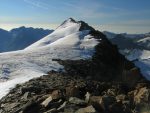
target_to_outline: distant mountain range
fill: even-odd
[[[129,38],[138,39],[150,36],[150,32],[148,33],[139,34],[135,34],[121,33],[115,33],[107,31],[103,31],[103,33],[108,37],[106,38],[112,39],[110,38],[115,38],[115,36],[119,34],[125,36],[123,37]]]
[[[141,49],[150,50],[150,33],[140,34],[132,34],[122,33],[118,34],[106,31],[103,32],[112,43],[117,45],[119,49]]]
[[[0,29],[0,42],[1,40],[0,47],[0,52],[6,52],[10,51],[21,50],[27,47],[37,41],[49,34],[54,30],[43,29],[41,28],[34,28],[30,27],[30,28],[23,27],[19,27],[19,28],[12,29],[11,31],[7,31],[2,29]],[[111,32],[105,31],[103,32],[112,43],[117,45],[119,49],[143,49],[150,50],[150,33],[140,34],[133,34],[121,33],[119,34]]]
[[[12,31],[8,31],[1,29],[0,30],[0,52],[6,52],[10,51],[19,50],[23,49],[35,42],[42,38],[43,37],[51,33],[54,30],[45,30],[41,28],[31,28],[33,27],[28,28],[24,27],[19,27],[21,28],[17,28],[10,30]]]

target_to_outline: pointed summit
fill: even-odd
[[[70,24],[77,23],[73,18],[70,18],[66,20],[59,26],[58,27],[58,28],[63,27],[70,26]]]
[[[69,18],[68,21],[76,23],[75,19],[71,18]]]
[[[76,21],[76,20],[72,18],[69,18],[63,22],[58,28],[62,27],[60,28],[64,27],[69,26],[72,24],[76,24],[80,25],[79,31],[86,30],[96,31],[95,30],[94,28],[90,26],[86,23],[83,21]]]
[[[78,22],[74,20],[76,19],[71,18],[69,18],[62,23],[63,24],[68,23],[68,22],[72,23],[76,23]]]

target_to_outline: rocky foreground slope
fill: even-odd
[[[22,85],[18,85],[15,89],[11,90],[10,94],[6,97],[2,99],[1,103],[3,103],[1,106],[3,110],[7,110],[4,112],[19,112],[23,111],[23,113],[37,113],[48,112],[46,113],[55,112],[62,112],[69,113],[78,111],[78,112],[82,110],[79,108],[86,108],[87,112],[91,112],[102,111],[104,110],[103,106],[101,106],[99,102],[103,97],[99,95],[106,95],[104,98],[107,103],[105,103],[106,105],[116,103],[116,100],[114,96],[118,93],[116,87],[109,83],[108,83],[93,81],[76,76],[69,76],[65,74],[51,73],[49,73],[49,75],[38,78],[39,79],[32,80],[27,83]],[[122,93],[121,98],[125,98],[123,94]],[[110,93],[110,96],[106,96],[108,95],[106,93]],[[121,90],[120,93],[122,92]]]
[[[99,42],[94,48],[95,51],[91,58],[85,59],[63,59],[53,58],[52,61],[58,63],[63,66],[64,70],[55,71],[51,71],[46,75],[36,79],[33,79],[23,84],[18,85],[13,89],[4,97],[0,101],[0,113],[148,113],[150,110],[150,83],[141,75],[140,71],[133,63],[129,61],[122,55],[118,51],[117,47],[109,42],[105,35],[98,31],[97,31],[90,27],[87,27],[87,24],[81,21],[77,22],[72,19],[70,19],[73,23],[77,23],[81,25],[79,30],[82,31],[89,29],[89,35],[95,39]],[[43,46],[44,42],[47,38],[41,41],[26,49]],[[88,47],[88,44],[85,46]],[[65,55],[68,56],[68,54]]]
[[[149,113],[150,107],[149,99],[150,91],[149,83],[143,82],[138,83],[133,87],[128,87],[128,85],[122,82],[101,82],[96,80],[92,80],[89,76],[85,78],[80,76],[74,75],[76,76],[71,76],[65,73],[51,72],[49,74],[36,79],[33,79],[28,82],[24,84],[17,85],[16,88],[12,89],[8,95],[1,99],[0,104],[1,105],[0,109],[0,113]]]

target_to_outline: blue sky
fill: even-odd
[[[40,27],[46,28],[53,29],[60,24],[65,20],[70,17],[71,17],[78,20],[83,20],[91,25],[97,29],[102,30],[107,30],[115,32],[119,32],[138,33],[150,32],[150,0],[1,0],[0,3],[0,28],[6,29],[9,30],[9,29],[21,26],[25,26]]]

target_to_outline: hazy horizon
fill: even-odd
[[[84,0],[78,1],[74,0],[68,1],[70,0],[49,0],[51,1],[45,0],[1,0],[0,9],[0,28],[7,30],[8,30],[22,26],[38,28],[50,29],[54,29],[58,26],[65,20],[71,17],[77,20],[82,20],[84,21],[98,30],[103,31],[109,31],[117,33],[121,33],[125,32],[130,33],[139,33],[137,34],[150,32],[150,1],[148,0],[139,1],[135,0],[128,0],[124,1],[118,0],[113,1],[111,0]]]

